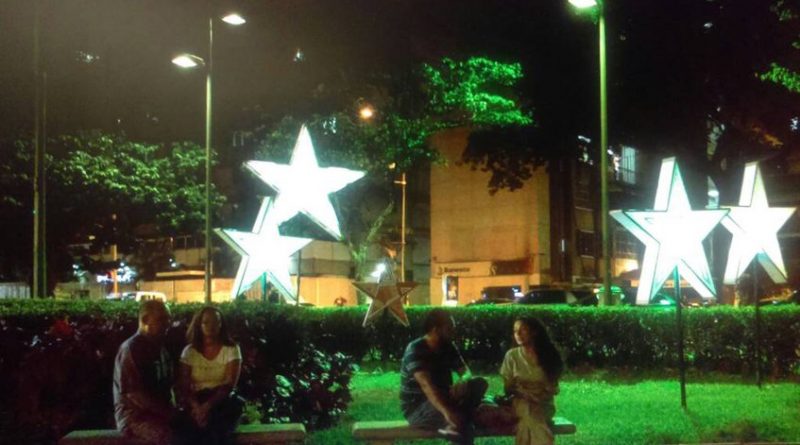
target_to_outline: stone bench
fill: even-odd
[[[442,438],[436,431],[426,430],[412,427],[404,420],[396,421],[363,421],[354,423],[352,430],[353,438],[373,445],[391,445],[397,440],[423,439]],[[557,435],[574,434],[576,430],[576,426],[566,418],[556,417],[552,429],[553,434]],[[513,426],[505,428],[477,430],[475,436],[483,437],[514,436]]]
[[[289,424],[256,424],[240,425],[237,429],[235,435],[237,444],[245,445],[280,444],[295,443],[300,444],[304,442],[306,435],[305,427],[297,422]],[[72,432],[59,440],[58,445],[146,445],[143,441],[127,438],[122,435],[118,430],[81,430]]]

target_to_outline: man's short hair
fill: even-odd
[[[424,332],[426,334],[430,332],[435,328],[444,326],[449,324],[453,324],[452,318],[448,312],[443,309],[437,309],[432,310],[428,312],[424,320],[423,326]]]
[[[140,303],[139,310],[139,315],[138,313],[139,320],[143,320],[146,315],[153,313],[158,310],[161,310],[168,314],[169,314],[169,310],[163,301],[159,300],[146,300]]]

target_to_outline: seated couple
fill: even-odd
[[[481,403],[488,387],[487,381],[482,378],[472,378],[453,384],[452,371],[464,376],[466,365],[453,343],[455,323],[445,310],[435,309],[428,313],[423,326],[425,335],[411,342],[406,348],[401,365],[401,410],[411,426],[438,431],[442,436],[455,443],[471,444],[473,427],[495,428],[515,425],[516,443],[526,445],[548,445],[554,442],[549,425],[555,412],[554,397],[558,392],[558,381],[563,370],[563,361],[541,322],[532,318],[516,319],[513,328],[513,336],[517,346],[508,351],[500,369],[506,392],[511,398],[511,406],[494,406]]]
[[[156,445],[180,443],[191,444],[229,444],[243,407],[243,402],[233,392],[238,380],[241,368],[241,351],[231,339],[221,313],[216,307],[205,306],[194,315],[187,332],[187,344],[181,355],[177,382],[173,379],[175,366],[164,346],[164,337],[170,322],[170,313],[162,301],[149,300],[142,303],[139,310],[139,330],[121,345],[116,357],[113,380],[113,393],[117,428],[127,436],[137,438]],[[172,403],[172,386],[176,388],[177,408]]]

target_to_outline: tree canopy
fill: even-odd
[[[46,215],[48,263],[51,275],[62,276],[72,270],[71,257],[66,250],[67,245],[87,245],[96,248],[116,243],[122,251],[131,251],[135,246],[137,237],[198,233],[204,220],[205,191],[204,184],[204,149],[193,143],[153,144],[131,141],[123,136],[92,131],[55,137],[47,141],[47,194]],[[28,139],[3,142],[0,147],[2,161],[2,186],[5,191],[0,210],[10,218],[4,218],[3,246],[31,246],[8,238],[16,236],[30,237],[32,193],[32,150]],[[19,279],[29,271],[23,266],[31,252],[17,247],[3,250],[2,275]],[[224,199],[213,189],[213,206],[218,209]]]

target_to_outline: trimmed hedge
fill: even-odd
[[[542,319],[571,367],[650,369],[673,368],[677,366],[677,332],[674,308],[532,306],[509,305],[450,308],[458,327],[458,345],[468,362],[482,362],[489,366],[498,366],[506,350],[511,347],[511,329],[513,321],[518,316],[532,315]],[[300,308],[249,302],[238,302],[220,305],[237,337],[257,339],[279,355],[290,345],[310,342],[325,353],[341,353],[354,358],[357,362],[375,360],[390,361],[399,360],[407,343],[421,334],[422,321],[430,306],[414,306],[406,308],[411,325],[408,329],[386,315],[367,328],[361,326],[367,306],[338,308]],[[748,374],[754,370],[754,308],[719,307],[684,309],[686,363],[701,370]],[[46,331],[57,313],[68,314],[73,324],[124,323],[134,329],[137,306],[132,303],[80,301],[17,300],[0,302],[0,327],[3,339],[0,343],[0,372],[5,365],[7,351],[12,357],[21,347],[19,342]],[[762,307],[761,369],[777,377],[797,374],[800,363],[800,307],[794,306]],[[185,322],[200,305],[193,304],[172,306],[173,318]]]

